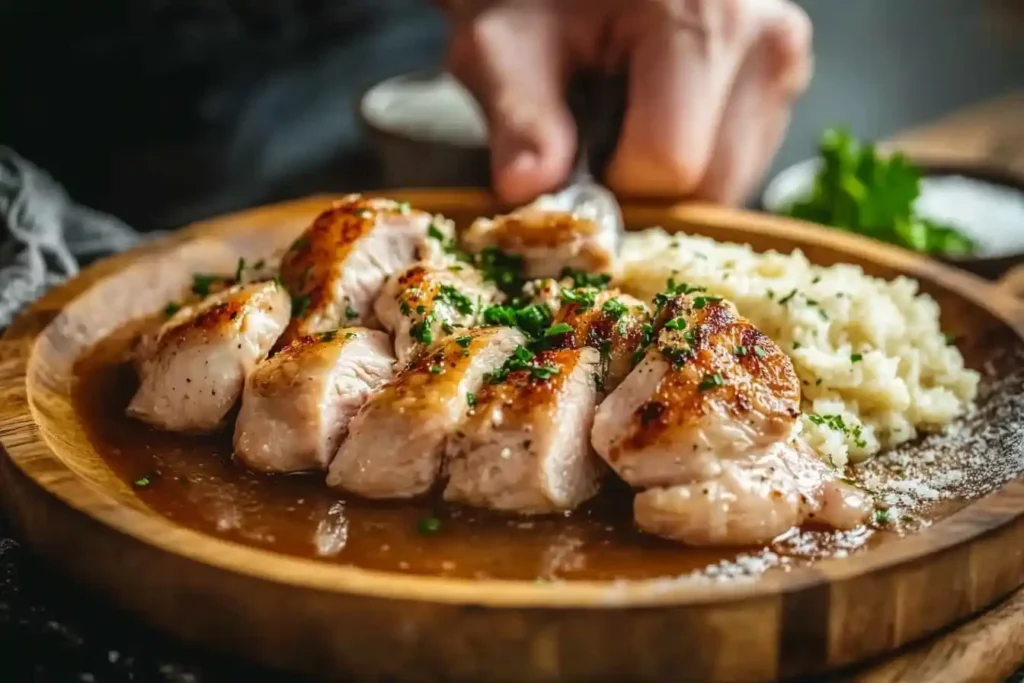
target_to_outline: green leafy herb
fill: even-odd
[[[171,301],[164,307],[163,311],[164,315],[168,318],[172,317],[175,313],[181,309],[181,305],[177,302]]]
[[[722,300],[722,297],[704,296],[699,296],[694,299],[694,308],[699,309],[705,308],[708,303],[718,302]]]
[[[739,357],[743,357],[747,355],[749,351],[748,347],[743,345],[737,346],[734,350],[734,355]]]
[[[572,332],[573,328],[567,323],[559,323],[549,327],[544,334],[545,338],[561,335],[567,333]]]
[[[435,517],[428,517],[420,520],[417,526],[417,531],[421,534],[427,535],[437,533],[441,528],[441,520]]]
[[[474,311],[474,304],[471,298],[453,286],[445,284],[439,288],[439,297],[446,303],[459,313],[465,315],[471,315]]]
[[[855,354],[851,354],[851,362],[854,363],[860,362],[863,359],[863,355],[859,353],[853,353]]]
[[[410,329],[410,336],[423,344],[430,344],[435,340],[430,326],[434,319],[433,313],[429,313],[423,320],[412,325]]]
[[[302,249],[309,244],[309,240],[307,236],[302,235],[293,242],[290,248],[291,251],[297,251]]]
[[[351,305],[347,303],[345,311],[346,318],[349,320],[353,320],[357,318],[359,314]]]
[[[797,289],[793,289],[786,295],[781,299],[777,302],[781,305],[784,305],[794,298],[798,291]]]
[[[841,415],[835,414],[820,414],[810,413],[807,417],[813,424],[824,427],[843,434],[848,437],[852,438],[857,446],[861,448],[866,447],[866,442],[862,437],[862,428],[858,425],[853,427],[846,425]]]
[[[585,311],[594,306],[597,293],[597,290],[593,288],[583,288],[571,289],[567,288],[560,291],[560,297],[563,302],[576,304],[580,312]]]
[[[618,320],[628,312],[628,307],[617,298],[611,298],[604,303],[602,307],[602,311],[610,316],[612,320]]]
[[[820,166],[811,195],[787,208],[784,214],[859,234],[927,254],[966,255],[973,253],[975,246],[971,239],[953,227],[922,217],[915,212],[914,204],[921,192],[921,172],[900,153],[886,157],[878,154],[874,146],[856,141],[846,129],[829,129],[823,135],[819,144]]]
[[[705,376],[698,386],[698,390],[703,392],[723,385],[724,381],[720,374],[716,373],[714,374],[710,374]]]
[[[444,371],[443,365],[439,364],[431,364],[428,369],[433,374],[442,374]]]
[[[559,368],[552,364],[538,364],[534,362],[535,354],[529,349],[523,346],[518,346],[502,367],[489,374],[487,378],[488,382],[494,384],[504,381],[511,372],[526,370],[535,378],[545,380],[559,373]]]
[[[234,279],[236,283],[240,283],[242,279],[243,273],[245,269],[246,263],[245,259],[240,257],[236,266],[235,276]]]
[[[472,336],[460,336],[455,339],[455,342],[462,348],[467,348],[471,345],[472,341]]]
[[[944,336],[947,345],[955,345],[958,338],[957,334],[949,333],[945,333]]]
[[[476,407],[477,403],[477,395],[471,392],[467,392],[466,397],[467,403],[469,407]]]
[[[331,342],[336,338],[337,334],[337,330],[333,330],[322,333],[320,336],[320,340],[326,342]]]
[[[590,273],[586,271],[564,268],[559,275],[559,280],[568,279],[572,280],[574,288],[593,288],[604,291],[607,288],[611,280],[611,275],[600,273]]]
[[[891,511],[886,508],[875,508],[873,517],[876,525],[885,525],[891,522]]]
[[[523,260],[521,256],[506,253],[495,247],[486,247],[473,259],[474,263],[481,271],[485,280],[493,282],[503,291],[508,294],[516,294],[522,287],[522,282],[520,276]]]
[[[755,354],[758,358],[763,358],[768,354],[762,347],[758,346],[754,346],[753,350]]]
[[[397,206],[399,212],[403,214],[408,214],[411,210],[411,205],[407,202],[400,202]]]
[[[348,331],[345,335],[345,340],[349,340],[355,337],[355,333],[349,332]]]
[[[144,488],[149,486],[152,482],[152,475],[147,475],[142,477],[141,477],[133,482],[133,486],[136,488]]]
[[[676,330],[685,330],[687,327],[687,323],[684,317],[678,316],[668,321],[665,325],[665,329]]]
[[[213,285],[222,281],[221,277],[216,275],[195,273],[192,277],[192,282],[191,291],[198,296],[204,297],[209,295]]]

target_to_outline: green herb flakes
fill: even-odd
[[[702,392],[723,386],[724,381],[721,375],[717,373],[711,374],[705,376],[698,386],[698,390]]]
[[[417,525],[417,529],[418,533],[425,535],[435,534],[441,530],[441,520],[435,517],[428,517],[420,520]]]

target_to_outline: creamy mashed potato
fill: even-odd
[[[626,235],[623,247],[623,289],[648,300],[665,288],[668,278],[706,287],[712,294],[731,299],[740,311],[791,357],[802,384],[804,416],[801,423],[804,436],[825,460],[839,467],[868,458],[885,448],[913,439],[919,432],[940,430],[969,409],[977,392],[979,373],[966,369],[960,351],[948,342],[939,324],[939,306],[930,296],[920,293],[915,280],[902,277],[890,281],[870,276],[854,265],[815,266],[801,253],[755,252],[750,246],[715,242],[705,237],[670,234],[657,228]]]

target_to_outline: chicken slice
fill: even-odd
[[[600,354],[592,348],[541,351],[532,358],[524,349],[513,357],[507,376],[495,375],[481,390],[467,420],[449,443],[447,465],[448,483],[443,495],[447,501],[522,514],[540,514],[572,510],[597,492],[604,466],[590,448],[590,431],[596,406]]]
[[[377,326],[371,309],[387,277],[418,260],[440,258],[439,246],[445,234],[438,226],[450,231],[448,224],[424,212],[409,209],[408,205],[381,198],[364,198],[358,195],[351,195],[336,202],[317,217],[311,225],[291,246],[281,260],[281,279],[292,296],[294,318],[285,335],[284,342],[303,336],[354,325]]]
[[[477,393],[487,374],[499,369],[525,339],[521,332],[513,328],[494,327],[455,331],[426,350],[393,381],[371,397],[351,422],[348,437],[342,444],[329,468],[327,484],[369,498],[409,498],[428,492],[437,480],[447,439],[453,434],[468,410],[469,395]]]
[[[388,335],[383,332],[359,328],[349,328],[302,338],[288,345],[260,364],[247,380],[234,435],[235,456],[251,469],[268,472],[288,472],[325,469],[346,434],[350,420],[371,394],[393,375],[395,360]]]
[[[738,315],[733,305],[716,297],[676,294],[659,299],[658,337],[641,362],[599,407],[592,433],[593,446],[619,476],[634,487],[656,489],[714,482],[716,496],[691,497],[692,505],[718,505],[728,499],[733,510],[764,510],[774,505],[784,482],[786,491],[798,490],[812,500],[797,509],[814,512],[837,479],[827,468],[819,467],[800,449],[787,456],[785,468],[775,467],[769,480],[756,486],[758,467],[771,467],[766,451],[791,442],[798,429],[800,386],[791,362],[772,341]],[[667,511],[681,506],[683,489],[649,493],[639,500],[638,523],[653,525],[647,530],[664,535]],[[757,514],[737,515],[729,537],[715,537],[722,543],[744,543],[760,535]],[[851,505],[849,514],[861,515],[863,505]],[[841,520],[843,513],[837,512],[826,517]],[[787,517],[801,523],[800,514]],[[851,501],[860,496],[851,488]],[[686,514],[696,518],[693,508]]]
[[[562,306],[553,318],[553,326],[566,325],[572,329],[549,338],[549,343],[556,347],[565,348],[590,347],[599,350],[601,361],[601,392],[611,392],[625,379],[642,353],[641,349],[650,343],[653,329],[649,308],[643,302],[616,290],[599,291],[594,288],[581,287],[562,289]]]
[[[246,377],[267,354],[287,326],[290,314],[290,301],[287,292],[274,281],[235,286],[212,295],[196,304],[182,307],[153,334],[141,341],[135,352],[134,364],[140,379],[140,386],[128,406],[126,414],[164,430],[180,432],[209,432],[218,429],[241,395]]]
[[[720,475],[709,480],[676,486],[649,489],[638,494],[634,502],[634,516],[639,527],[649,533],[693,545],[707,546],[763,544],[806,522],[815,522],[845,530],[856,528],[871,514],[873,506],[870,498],[860,490],[841,481],[799,441],[788,443],[776,443],[760,453],[740,461],[724,461]]]
[[[528,205],[507,215],[477,219],[463,236],[463,247],[475,253],[492,247],[523,258],[523,276],[529,279],[557,277],[566,269],[606,273],[614,273],[617,269],[618,230],[611,224],[565,211],[549,210]]]
[[[454,329],[477,325],[482,308],[492,303],[499,294],[498,290],[484,281],[479,271],[465,264],[454,264],[447,267],[439,267],[424,263],[417,263],[389,278],[374,306],[376,316],[384,328],[395,335],[395,350],[398,361],[403,366],[431,343],[447,335]]]

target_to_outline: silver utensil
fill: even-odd
[[[568,94],[569,105],[577,123],[578,139],[574,169],[566,187],[546,197],[544,204],[593,219],[616,236],[616,250],[621,242],[624,226],[621,208],[614,194],[600,183],[594,173],[601,174],[614,149],[620,127],[625,85],[624,79],[595,76],[583,76],[573,83]]]

